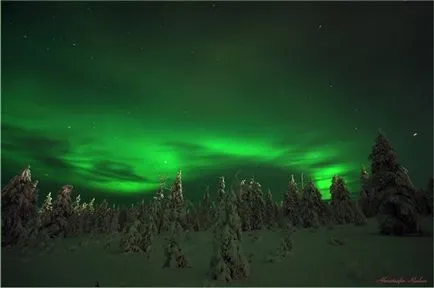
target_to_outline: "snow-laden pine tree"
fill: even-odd
[[[350,198],[350,193],[346,187],[345,182],[343,178],[338,176],[333,176],[332,183],[330,187],[331,201],[330,203],[332,208],[334,219],[338,224],[342,224],[349,223],[353,222],[354,217],[354,213],[355,213],[353,204]]]
[[[64,237],[68,235],[68,224],[70,223],[70,219],[73,214],[71,195],[73,189],[73,185],[65,185],[59,192],[56,199],[53,203],[53,207],[52,216],[49,226],[49,231],[50,235],[55,236],[62,236]]]
[[[37,221],[34,220],[37,218],[37,181],[32,182],[31,176],[30,165],[18,175],[11,179],[7,185],[1,190],[2,236],[2,246],[15,245],[23,234],[28,234],[25,230],[34,228],[26,226],[33,226],[37,225]]]
[[[371,153],[369,157],[371,161],[371,170],[372,174],[369,180],[373,195],[371,198],[372,204],[373,214],[378,214],[378,218],[380,227],[380,232],[384,234],[391,234],[400,235],[418,233],[420,232],[420,221],[416,201],[416,189],[411,182],[408,171],[399,164],[394,150],[390,142],[382,133],[378,133]]]
[[[318,228],[320,224],[320,220],[323,202],[322,204],[321,195],[318,189],[313,182],[314,181],[309,181],[305,187],[300,201],[300,205],[301,211],[300,211],[303,222],[304,227]]]
[[[273,199],[273,197],[270,189],[268,189],[265,199],[265,214],[264,221],[266,228],[270,229],[276,226],[277,225],[278,215],[278,209],[277,205]]]
[[[284,195],[284,199],[282,205],[282,212],[284,217],[288,218],[288,221],[294,226],[298,227],[303,225],[303,221],[301,217],[301,200],[299,197],[300,193],[298,189],[297,183],[295,182],[294,175],[291,175],[291,178],[289,182],[287,191]]]
[[[210,262],[210,274],[212,279],[217,280],[223,280],[228,282],[234,280],[246,278],[250,272],[250,267],[242,249],[241,230],[241,221],[236,209],[236,197],[232,191],[227,194],[225,201],[221,201],[218,206],[218,216],[216,224],[214,227],[213,255]]]

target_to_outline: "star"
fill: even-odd
[[[66,127],[69,129],[71,129],[73,127],[69,125],[69,126]]]
[[[329,83],[329,87],[332,88],[333,88],[333,84],[331,83]]]
[[[323,27],[321,23],[318,27],[318,29],[323,29],[321,28]]]
[[[48,53],[50,51],[50,47],[46,47],[45,51],[46,50]]]
[[[74,47],[78,46],[77,45],[77,43],[73,42],[72,45]]]
[[[354,130],[357,131],[358,129],[358,127],[355,127]]]
[[[29,38],[28,37],[27,34],[24,34],[23,37],[25,39]]]
[[[166,159],[164,162],[164,164],[167,164],[168,163]]]
[[[418,136],[418,134],[419,133],[415,132],[411,135],[414,137]]]

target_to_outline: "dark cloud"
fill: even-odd
[[[63,160],[63,156],[67,155],[71,151],[71,147],[67,139],[55,139],[37,130],[23,128],[18,126],[7,124],[2,124],[1,128],[2,136],[2,150],[14,153],[18,153],[26,158],[31,162],[39,162],[41,165],[48,166],[55,169],[70,169],[75,167]]]
[[[335,157],[330,157],[330,158],[318,160],[317,162],[313,163],[309,166],[309,169],[314,169],[312,170],[318,169],[330,167],[336,165],[336,163],[341,163],[341,161]]]
[[[202,154],[203,153],[208,153],[208,150],[204,147],[198,144],[178,141],[167,141],[163,143],[162,142],[162,146],[173,149],[175,149],[184,151],[188,151],[190,153]]]
[[[47,154],[55,153],[56,154],[67,154],[70,150],[70,146],[68,140],[64,139],[55,139],[46,135],[40,131],[36,130],[26,129],[21,127],[15,126],[8,124],[2,124],[1,130],[2,134],[2,146],[6,144],[6,148],[13,149],[16,151],[33,151],[38,153]]]
[[[133,181],[137,182],[148,183],[152,181],[148,178],[138,174],[134,171],[134,167],[125,163],[106,160],[102,161],[98,161],[92,168],[92,169],[88,171],[90,175],[89,176],[94,180],[103,182],[107,180],[112,180],[114,179],[124,181]]]
[[[219,164],[228,164],[240,162],[240,160],[232,155],[222,153],[218,153],[211,151],[207,148],[199,144],[176,141],[164,142],[163,146],[169,147],[172,149],[178,150],[185,158],[189,158],[191,160],[198,159],[202,161],[208,161],[214,164],[218,163]]]

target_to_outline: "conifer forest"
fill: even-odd
[[[181,170],[177,174],[174,183],[163,181],[150,202],[145,200],[125,208],[98,198],[84,203],[74,189],[73,183],[63,185],[56,194],[47,193],[42,206],[37,204],[38,195],[45,194],[38,190],[38,181],[34,179],[28,166],[1,189],[2,235],[2,286],[195,286],[199,287],[218,286],[363,286],[400,285],[433,287],[432,245],[433,193],[433,178],[429,179],[426,187],[415,187],[388,139],[379,131],[369,156],[370,168],[361,170],[359,198],[351,198],[344,179],[338,175],[332,177],[330,189],[331,201],[324,201],[314,182],[298,183],[292,175],[289,180],[281,202],[274,201],[272,192],[256,179],[239,179],[232,185],[226,184],[224,174],[216,179],[218,191],[205,191],[201,201],[193,203],[184,197]]]

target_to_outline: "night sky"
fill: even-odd
[[[291,172],[299,179],[302,172],[316,182],[325,198],[329,198],[329,187],[333,175],[342,175],[353,193],[359,193],[359,176],[362,165],[369,166],[368,157],[377,131],[381,128],[397,150],[399,160],[409,171],[414,183],[423,187],[433,172],[433,27],[432,2],[321,3],[271,2],[187,2],[179,3],[157,2],[78,2],[14,3],[2,1],[2,86],[1,167],[2,185],[30,163],[34,179],[38,179],[41,194],[56,192],[62,184],[72,184],[85,201],[94,196],[112,201],[131,201],[151,194],[157,188],[160,174],[173,180],[179,168],[183,171],[185,196],[194,200],[201,196],[208,184],[213,193],[219,176],[225,175],[230,183],[235,173],[241,178],[255,177],[265,189],[270,188],[277,199],[282,199]]]

